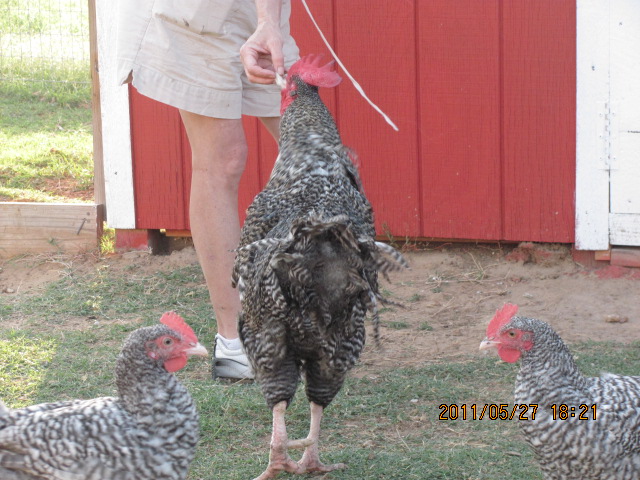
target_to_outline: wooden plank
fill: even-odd
[[[606,105],[608,101],[609,83],[609,0],[577,0],[577,39],[576,132],[576,204],[575,245],[578,250],[605,250],[609,248],[609,186],[608,141],[606,137],[605,123]]]
[[[191,233],[190,230],[167,230],[163,233],[168,237],[178,237],[182,238],[187,237],[191,237]]]
[[[102,148],[102,124],[100,104],[100,92],[97,37],[96,10],[95,0],[88,0],[89,25],[90,41],[90,64],[92,84],[92,108],[93,152],[94,174],[94,201],[98,204],[104,205],[106,201],[105,194],[104,170]]]
[[[611,245],[636,246],[640,245],[640,214],[613,214],[609,214],[610,234],[609,241]]]
[[[27,253],[38,253],[63,251],[69,253],[96,249],[98,244],[98,204],[54,204],[32,203],[0,202],[0,257],[5,258]]]
[[[422,215],[424,219],[423,236],[447,238],[496,240],[501,238],[500,105],[500,29],[499,4],[497,0],[479,2],[474,0],[458,1],[438,0],[418,3],[418,15],[419,113],[422,190]],[[398,166],[406,176],[403,166],[405,159],[398,159]]]
[[[117,84],[116,40],[117,36],[117,15],[114,15],[114,8],[112,2],[96,1],[98,63],[99,67],[101,126],[100,132],[93,132],[102,135],[102,149],[105,187],[105,198],[108,214],[109,226],[116,228],[135,228],[135,214],[131,141],[128,88]]]
[[[609,250],[601,250],[595,251],[593,252],[595,260],[598,261],[610,261],[611,259],[611,249],[607,249]]]
[[[576,63],[575,50],[575,0],[518,0],[503,3],[502,80],[503,97],[502,105],[503,169],[503,239],[520,241],[563,242],[572,243],[574,239],[575,133],[575,67]]]
[[[640,248],[613,248],[611,251],[611,257],[610,261],[611,265],[623,266],[624,267],[640,268]]]

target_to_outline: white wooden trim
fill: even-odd
[[[129,106],[128,88],[117,83],[117,65],[116,61],[117,19],[116,4],[111,0],[96,0],[96,7],[99,73],[100,83],[100,96],[102,127],[107,224],[112,228],[135,229],[135,212]]]
[[[609,163],[610,147],[608,131],[609,119],[608,111],[609,93],[609,0],[577,0],[577,63],[576,162],[576,220],[575,245],[578,250],[605,250],[609,248]]]

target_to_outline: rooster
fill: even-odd
[[[534,417],[519,422],[527,442],[532,446],[546,480],[636,480],[640,478],[640,376],[622,376],[608,373],[598,377],[584,377],[579,371],[569,350],[557,333],[545,322],[515,315],[518,307],[507,303],[488,324],[486,339],[480,344],[480,349],[496,348],[501,359],[507,362],[522,360],[515,387],[515,405],[539,405]]]
[[[377,301],[381,299],[378,289],[377,275],[407,265],[402,256],[390,246],[374,241],[373,211],[362,190],[359,174],[350,158],[351,153],[343,146],[334,121],[318,94],[318,87],[335,87],[342,79],[333,69],[333,62],[323,66],[319,56],[306,56],[290,68],[282,94],[282,114],[279,154],[268,184],[256,197],[248,210],[234,267],[233,282],[239,289],[242,307],[239,319],[239,333],[273,418],[269,465],[258,480],[272,479],[282,471],[294,473],[323,472],[344,468],[344,464],[326,465],[319,460],[318,439],[323,411],[342,387],[345,377],[360,355],[365,342],[365,318],[368,311],[374,314],[374,334],[377,338]],[[310,429],[307,439],[289,441],[286,433],[285,412],[296,391],[301,373],[304,377],[307,397],[310,402]],[[296,463],[289,457],[288,448],[304,449],[302,459]]]
[[[192,329],[176,313],[168,312],[161,319],[162,324],[134,330],[125,342],[116,362],[116,383],[119,397],[105,397],[88,400],[63,401],[10,410],[0,404],[0,479],[5,480],[33,480],[37,479],[58,480],[181,480],[186,478],[188,467],[194,456],[199,433],[198,413],[190,394],[172,373],[184,367],[190,355],[207,356],[207,351],[198,341]]]

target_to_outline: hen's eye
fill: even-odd
[[[163,344],[166,346],[170,346],[173,342],[173,340],[171,338],[167,337],[165,337],[163,341]]]
[[[508,332],[508,335],[511,337],[515,337],[516,335],[515,331],[512,330]]]

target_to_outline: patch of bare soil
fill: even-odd
[[[568,248],[561,246],[503,248],[462,244],[440,246],[405,254],[412,269],[392,274],[391,281],[381,280],[382,293],[391,300],[404,304],[404,308],[389,306],[381,310],[382,349],[374,348],[370,337],[369,346],[363,355],[358,374],[365,374],[370,368],[410,366],[467,355],[480,354],[477,347],[484,336],[486,326],[495,312],[507,302],[519,304],[521,315],[542,319],[551,324],[567,343],[590,340],[627,342],[640,341],[640,272],[636,269],[616,269],[613,275],[603,275],[601,270],[589,270],[572,261]],[[134,267],[137,274],[150,274],[196,264],[198,259],[191,246],[164,256],[155,256],[145,252],[133,251],[101,259],[94,255],[26,257],[0,262],[0,303],[12,295],[37,293],[47,284],[72,271],[83,272],[108,263],[110,275],[129,275]]]
[[[412,270],[395,273],[389,283],[383,282],[384,289],[392,294],[390,298],[404,302],[405,309],[394,308],[382,315],[382,350],[368,349],[362,359],[364,363],[379,366],[409,366],[469,354],[479,354],[478,347],[485,335],[486,326],[497,310],[507,303],[518,304],[520,315],[541,319],[549,323],[567,343],[592,340],[601,341],[632,342],[640,339],[640,270],[615,268],[614,275],[603,275],[603,270],[589,270],[573,262],[568,248],[564,246],[549,246],[531,249],[526,245],[509,251],[491,247],[459,245],[406,254]]]
[[[46,179],[44,190],[52,195],[69,198],[86,202],[93,202],[94,198],[94,192],[93,185],[84,186],[80,186],[78,180],[73,178],[61,178],[57,179]]]

